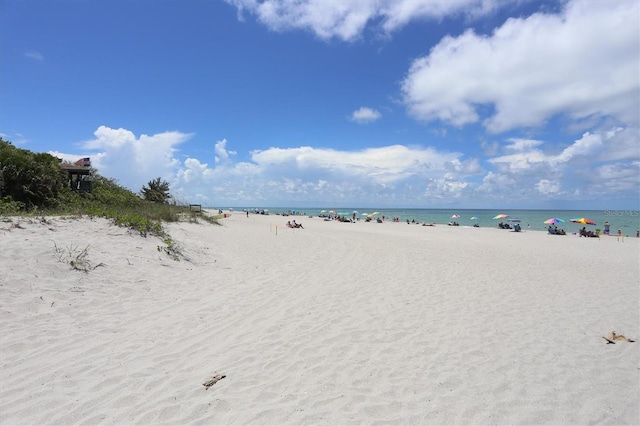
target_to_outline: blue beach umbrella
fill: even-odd
[[[479,220],[481,219],[477,216],[473,216],[469,219],[472,220]]]

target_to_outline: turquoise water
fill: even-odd
[[[358,211],[357,215],[361,218],[363,213],[370,213],[377,211],[387,219],[396,217],[404,222],[414,220],[420,222],[446,224],[452,220],[451,216],[455,214],[461,215],[455,220],[462,226],[471,226],[477,222],[482,227],[496,227],[500,221],[507,222],[511,217],[520,219],[523,230],[531,230],[546,231],[547,227],[543,222],[548,219],[554,217],[566,220],[556,226],[570,233],[576,232],[585,225],[571,223],[569,219],[585,217],[595,222],[596,226],[586,225],[587,230],[603,229],[605,221],[609,222],[612,235],[620,228],[625,235],[634,236],[640,227],[640,210],[501,210],[477,209],[375,209],[377,210],[357,208],[335,208],[338,213],[344,212],[351,216],[353,211]],[[322,210],[329,211],[333,208],[268,208],[270,214],[275,214],[293,211],[297,214],[318,216]],[[510,218],[499,220],[492,219],[499,214],[507,214]],[[470,220],[474,216],[479,216],[479,221]],[[244,208],[235,208],[236,212]]]

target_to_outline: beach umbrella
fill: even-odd
[[[569,220],[573,223],[591,225],[595,225],[597,224],[593,221],[587,218],[583,218],[585,217],[581,218],[577,218],[571,219]]]
[[[458,214],[454,214],[450,217],[453,219],[461,218],[460,217],[460,215]]]
[[[473,216],[469,219],[472,220],[478,220],[481,219],[477,216]]]
[[[499,214],[492,219],[503,219],[508,217],[508,215],[506,214]]]
[[[544,224],[553,224],[562,223],[565,221],[559,218],[551,218],[544,221]]]
[[[379,213],[379,212],[374,212],[370,214],[367,216],[372,217],[380,214]]]

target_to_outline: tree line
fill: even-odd
[[[70,189],[66,171],[60,167],[62,160],[52,155],[45,153],[35,153],[28,150],[15,147],[11,142],[3,140],[0,136],[0,213],[4,211],[31,211],[37,209],[55,209],[65,206],[76,204],[82,205],[94,202],[105,204],[129,205],[141,202],[149,202],[161,204],[167,204],[172,197],[169,183],[159,177],[151,180],[136,194],[116,184],[114,180],[100,176],[96,169],[92,169],[93,181],[93,190],[89,193],[77,193]]]

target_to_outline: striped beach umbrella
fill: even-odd
[[[595,225],[597,224],[593,221],[587,218],[581,217],[583,218],[578,218],[570,219],[571,222],[574,223],[590,225]]]
[[[564,223],[564,220],[559,218],[551,218],[544,221],[544,224],[551,224]]]

